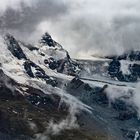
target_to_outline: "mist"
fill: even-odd
[[[6,32],[10,32],[14,34],[18,39],[28,42],[37,43],[41,35],[46,31],[50,33],[55,40],[62,44],[64,48],[68,50],[71,56],[77,58],[87,58],[92,55],[101,56],[117,54],[121,54],[126,51],[131,50],[139,50],[139,46],[140,42],[139,38],[140,32],[140,25],[139,27],[140,19],[140,15],[138,14],[140,11],[140,1],[136,0],[105,0],[107,1],[99,0],[58,0],[26,0],[22,1],[18,0],[2,0],[0,3],[1,14],[0,23],[0,28],[2,35]]]

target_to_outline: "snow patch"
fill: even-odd
[[[62,49],[58,49],[53,47],[43,46],[38,50],[42,53],[46,55],[44,56],[47,58],[53,57],[56,61],[57,60],[63,59],[67,57],[66,51]]]
[[[125,60],[121,60],[120,62],[121,64],[120,71],[121,69],[122,73],[127,75],[131,74],[130,70],[129,69],[130,62]]]

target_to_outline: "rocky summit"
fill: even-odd
[[[139,105],[138,84],[140,76],[140,64],[139,53],[132,52],[127,56],[99,58],[89,60],[79,59],[72,59],[67,50],[53,39],[50,34],[46,33],[40,38],[39,44],[35,45],[28,44],[21,41],[16,40],[16,38],[10,34],[5,35],[5,37],[0,37],[0,115],[0,140],[138,140],[140,131],[139,111],[140,107]]]

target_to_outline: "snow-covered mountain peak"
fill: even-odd
[[[60,75],[59,73],[65,74],[68,75],[74,75],[78,74],[79,70],[78,65],[75,61],[71,59],[67,51],[63,49],[61,45],[54,41],[48,33],[46,33],[42,36],[41,40],[42,40],[39,45],[35,46],[26,44],[20,41],[17,41],[15,37],[10,34],[6,34],[2,39],[2,37],[0,38],[1,46],[0,51],[1,49],[0,60],[1,66],[7,74],[8,74],[16,79],[21,79],[23,80],[18,80],[18,82],[27,81],[31,78],[35,78],[37,80],[39,79],[48,83],[54,86],[56,86],[57,83],[53,80],[52,76],[55,74],[56,75]],[[52,41],[53,45],[49,45],[51,44]]]
[[[42,46],[46,46],[46,45],[50,47],[53,47],[59,49],[63,49],[63,48],[59,43],[54,40],[53,39],[49,33],[47,32],[43,35],[42,35],[41,39],[39,40],[41,41],[39,41]]]

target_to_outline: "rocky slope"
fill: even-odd
[[[140,62],[139,64],[140,58],[140,51],[132,51],[128,52],[122,55],[118,56],[111,56],[105,57],[110,59],[113,61],[110,64],[110,66],[108,70],[110,75],[112,76],[110,77],[115,77],[120,81],[125,81],[130,82],[128,81],[134,82],[132,81],[137,81],[140,76]],[[123,72],[124,70],[124,74]]]
[[[91,112],[91,108],[83,103],[73,96],[67,93],[63,88],[73,77],[69,76],[77,75],[80,69],[76,61],[72,60],[69,55],[59,44],[52,40],[50,36],[46,32],[45,39],[43,35],[42,39],[46,41],[36,46],[27,45],[21,42],[16,40],[12,35],[8,34],[4,38],[1,38],[1,50],[0,61],[1,65],[0,70],[0,120],[1,124],[0,129],[0,135],[1,139],[12,140],[33,139],[37,140],[44,139],[83,139],[93,139],[98,136],[81,127],[78,121],[78,115],[83,114],[86,118]],[[105,133],[99,132],[100,133],[99,137],[106,137]]]

